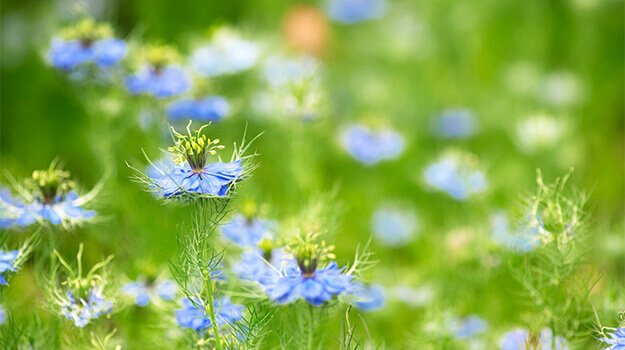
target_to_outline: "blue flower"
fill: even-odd
[[[386,245],[397,247],[405,245],[412,240],[417,229],[418,223],[416,216],[412,211],[390,206],[381,206],[374,214],[371,220],[371,228],[376,238]]]
[[[477,124],[471,112],[466,110],[448,110],[437,116],[434,126],[435,133],[440,137],[447,138],[458,139],[468,137],[474,134],[477,128]]]
[[[54,38],[52,42],[48,56],[53,66],[65,70],[70,70],[84,63],[93,63],[101,68],[106,68],[116,64],[124,57],[127,47],[126,43],[122,40],[111,38],[107,38],[94,41],[66,40],[59,38]]]
[[[427,167],[424,172],[425,182],[433,187],[445,192],[455,199],[462,201],[467,200],[471,194],[481,192],[485,190],[487,186],[487,182],[483,172],[474,169],[461,163],[457,157],[451,156],[445,156],[437,162]]]
[[[373,19],[380,17],[384,13],[386,6],[386,0],[328,0],[326,6],[326,11],[330,17],[337,22],[345,24],[350,24]]]
[[[241,260],[235,264],[232,270],[240,279],[250,281],[258,282],[262,284],[269,282],[273,279],[280,276],[280,273],[283,269],[283,264],[286,264],[285,255],[279,247],[271,251],[271,256],[267,258],[263,256],[263,252],[259,249],[254,249],[243,252],[241,256]],[[290,259],[291,264],[296,267],[294,259]]]
[[[470,315],[458,321],[453,328],[455,337],[459,339],[464,339],[472,337],[476,335],[485,331],[488,327],[488,323],[482,319],[474,315]]]
[[[266,292],[271,300],[279,304],[288,304],[300,298],[304,299],[311,304],[315,306],[320,306],[323,302],[331,300],[332,296],[352,292],[353,288],[352,275],[343,274],[342,271],[335,262],[331,262],[328,266],[309,273],[304,273],[296,266],[285,269],[281,275],[268,281],[264,284]]]
[[[1,274],[7,271],[11,271],[16,272],[17,270],[14,265],[14,262],[17,258],[19,254],[19,250],[15,250],[7,252],[0,250],[0,285],[8,285],[6,278]]]
[[[214,38],[211,44],[198,49],[192,54],[191,63],[195,70],[203,76],[210,77],[227,74],[232,74],[249,69],[256,64],[260,53],[258,47],[253,43],[242,39],[237,35],[227,30],[219,30],[214,34]]]
[[[529,225],[530,220],[527,221],[527,227],[511,232],[509,226],[509,222],[506,215],[503,211],[499,211],[490,216],[493,239],[496,243],[514,251],[524,252],[533,250],[540,242],[538,229]],[[536,221],[539,227],[543,226],[539,216]]]
[[[150,65],[145,65],[138,73],[127,77],[124,80],[125,86],[132,95],[143,93],[151,94],[159,98],[169,97],[179,95],[189,91],[192,86],[192,81],[182,68],[174,65],[167,66],[157,69]]]
[[[167,198],[179,196],[188,193],[215,196],[226,196],[229,186],[236,181],[240,179],[243,171],[242,160],[240,159],[235,161],[227,163],[217,162],[206,165],[199,170],[194,170],[187,162],[183,165],[175,164],[158,178],[152,178],[154,185],[162,197]]]
[[[226,239],[242,247],[252,247],[257,245],[266,237],[271,235],[271,223],[269,220],[256,218],[250,220],[241,214],[233,215],[231,222],[221,225],[221,232]]]
[[[0,325],[4,324],[6,320],[6,309],[5,311],[4,307],[0,306]]]
[[[556,335],[555,342],[555,348],[552,348],[553,335],[551,329],[545,328],[540,333],[540,337],[530,336],[530,331],[523,329],[516,329],[507,333],[502,337],[500,345],[501,350],[524,350],[528,349],[539,350],[565,350],[569,348],[566,344],[564,338]]]
[[[91,210],[86,210],[81,207],[78,202],[79,196],[75,191],[62,196],[57,195],[50,203],[42,202],[37,199],[31,203],[26,204],[24,208],[26,212],[25,216],[18,221],[23,223],[30,224],[38,220],[48,221],[56,226],[64,221],[86,220],[95,217],[95,211]]]
[[[195,299],[192,301],[185,297],[181,302],[183,308],[176,310],[176,319],[179,325],[184,328],[190,328],[197,332],[202,332],[207,329],[212,327],[212,322],[201,301]],[[224,296],[213,301],[214,308],[217,327],[223,327],[237,322],[243,319],[242,312],[244,308],[242,305],[233,304],[228,297]]]
[[[86,300],[80,297],[76,298],[73,291],[71,289],[67,291],[66,296],[67,299],[63,300],[62,308],[62,312],[68,320],[72,321],[78,327],[84,327],[92,320],[96,319],[102,315],[108,314],[112,311],[113,303],[107,300],[102,296],[101,287],[96,285],[90,288]]]
[[[175,101],[169,104],[166,111],[170,119],[174,121],[191,119],[195,120],[199,120],[207,122],[217,122],[227,116],[230,110],[230,106],[224,98],[219,96],[209,96],[201,99],[186,98]]]
[[[352,301],[355,306],[360,309],[364,311],[371,311],[378,310],[383,308],[385,303],[385,296],[384,287],[377,285],[369,285],[371,286],[357,285],[353,293],[353,297]]]
[[[363,125],[352,125],[345,130],[341,137],[342,144],[346,151],[356,159],[366,165],[372,165],[377,163],[382,160],[394,159],[400,155],[404,148],[404,138],[399,134],[390,130],[385,130],[373,131]]]
[[[610,338],[605,337],[600,340],[609,346],[602,350],[625,350],[625,327],[619,327],[612,333],[607,334]]]
[[[145,280],[129,282],[122,287],[122,292],[133,297],[137,306],[143,307],[148,305],[152,299],[153,299],[157,296],[164,300],[171,301],[176,297],[177,289],[176,285],[170,281],[166,280],[162,281],[151,281],[144,279]]]
[[[4,188],[0,188],[0,228],[6,229],[16,224],[23,226],[27,226],[35,222],[35,217],[24,208],[24,203],[17,198],[13,197],[9,189],[2,187]]]

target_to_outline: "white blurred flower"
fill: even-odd
[[[539,99],[550,106],[559,107],[563,107],[580,103],[584,97],[584,90],[583,83],[578,76],[570,72],[562,71],[564,72],[555,72],[547,75],[543,78],[538,91]]]
[[[561,139],[565,130],[565,125],[563,121],[545,114],[536,114],[525,119],[517,123],[516,136],[519,148],[526,153],[533,153],[537,151],[548,149],[556,145]]]
[[[207,45],[199,48],[191,55],[191,64],[198,73],[207,77],[212,77],[227,74],[234,74],[249,69],[255,65],[260,55],[260,51],[257,45],[249,41],[243,40],[237,33],[225,28],[221,28],[214,33],[212,41]]]

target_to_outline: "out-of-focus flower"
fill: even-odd
[[[474,116],[470,111],[461,109],[449,110],[445,111],[436,117],[434,124],[434,130],[436,135],[443,138],[458,139],[469,137],[475,134],[477,127],[477,123]]]
[[[376,210],[371,220],[371,228],[376,238],[386,245],[398,247],[409,243],[413,238],[418,227],[418,222],[416,216],[412,210],[390,205],[383,205]]]
[[[455,320],[451,328],[456,338],[461,339],[465,339],[470,338],[487,330],[488,326],[488,323],[479,317],[475,315],[470,315],[460,319]]]
[[[386,0],[328,0],[326,4],[326,11],[331,19],[337,22],[344,24],[351,24],[377,18],[384,14],[386,7]]]
[[[177,292],[177,288],[175,284],[168,280],[162,280],[160,281],[144,279],[127,283],[122,288],[122,292],[133,297],[137,306],[144,307],[148,305],[155,297],[168,301],[174,300]]]
[[[179,95],[188,92],[192,86],[192,80],[182,67],[173,64],[178,54],[172,49],[168,47],[149,47],[145,53],[145,60],[146,62],[136,74],[125,77],[124,82],[127,89],[133,95],[144,93],[153,95],[158,98],[164,98]]]
[[[271,221],[264,219],[247,217],[242,214],[237,214],[232,217],[231,221],[225,224],[221,225],[221,232],[226,239],[242,247],[251,247],[256,246],[265,238],[271,235],[272,227]]]
[[[240,261],[235,264],[232,270],[240,279],[249,281],[258,282],[262,284],[269,282],[274,278],[279,277],[281,271],[285,269],[285,264],[294,264],[293,259],[287,259],[281,248],[275,248],[266,253],[260,249],[254,249],[248,250],[242,253]]]
[[[565,339],[559,336],[555,336],[555,348],[552,347],[553,340],[553,334],[551,329],[545,328],[538,334],[529,331],[525,329],[516,329],[505,334],[502,338],[500,344],[501,350],[524,350],[528,349],[537,350],[565,350],[569,348],[565,341]]]
[[[230,185],[241,178],[243,171],[242,158],[228,163],[218,162],[207,164],[207,156],[216,154],[216,149],[223,149],[223,146],[218,146],[219,139],[211,140],[201,133],[206,124],[193,134],[188,127],[188,135],[179,134],[172,128],[174,134],[177,139],[175,146],[169,148],[169,151],[174,152],[177,158],[175,162],[169,167],[163,162],[153,169],[159,172],[151,178],[153,187],[162,198],[176,198],[187,195],[226,196]]]
[[[473,157],[467,154],[451,153],[447,153],[436,162],[428,166],[424,171],[424,177],[427,184],[448,194],[455,199],[463,201],[468,199],[472,194],[482,192],[487,189],[487,181],[483,172],[477,169],[475,165],[476,161]]]
[[[283,29],[284,34],[288,42],[291,46],[308,54],[317,55],[321,54],[324,50],[327,42],[328,34],[328,25],[327,20],[324,14],[320,13],[316,7],[308,5],[297,5],[289,11],[284,18]]]
[[[197,332],[201,333],[213,326],[210,317],[206,311],[206,307],[200,300],[196,299],[192,301],[187,298],[181,300],[182,309],[176,310],[176,319],[179,325],[184,328],[190,328]],[[215,299],[213,305],[215,312],[216,324],[219,328],[236,323],[242,319],[242,312],[244,308],[242,305],[233,304],[227,296]]]
[[[519,147],[523,152],[531,153],[552,148],[560,142],[565,130],[565,125],[563,121],[545,114],[536,114],[525,119],[517,123],[516,134]]]
[[[526,227],[517,229],[514,232],[510,230],[508,219],[504,211],[499,211],[490,216],[491,223],[493,239],[496,243],[509,249],[522,252],[525,251],[530,251],[540,243],[538,229],[528,223]],[[543,224],[538,217],[536,223],[539,227]]]
[[[202,98],[186,98],[175,101],[169,104],[166,111],[170,119],[174,121],[193,119],[208,122],[216,122],[221,120],[229,114],[230,110],[230,105],[222,96],[209,96]]]
[[[112,310],[113,305],[112,301],[106,300],[102,294],[102,289],[99,285],[95,285],[87,289],[84,289],[87,293],[76,292],[71,289],[67,291],[66,298],[63,302],[62,307],[62,312],[68,320],[72,321],[77,327],[84,327],[92,320],[96,319],[102,315],[109,314]]]
[[[373,311],[378,310],[383,308],[385,303],[385,292],[383,287],[379,285],[371,285],[367,286],[363,285],[357,285],[352,295],[352,303],[359,309],[366,311]]]
[[[398,285],[389,289],[389,295],[393,296],[394,298],[411,306],[422,306],[430,303],[434,297],[434,292],[431,288],[426,286],[417,288],[415,288],[405,285]]]
[[[372,130],[363,125],[351,125],[344,130],[341,136],[341,142],[346,151],[356,159],[366,165],[373,165],[383,160],[388,160],[396,158],[401,154],[404,149],[404,140],[403,136],[396,132],[389,129]]]
[[[226,28],[222,28],[214,32],[212,40],[208,45],[199,48],[191,55],[191,64],[196,71],[200,74],[207,77],[212,77],[227,74],[232,74],[247,70],[253,67],[258,60],[260,53],[258,46],[252,42],[244,40],[235,32]]]
[[[6,314],[6,309],[5,311],[4,307],[0,306],[0,325],[4,324],[6,320],[7,315]]]
[[[88,63],[92,63],[101,68],[113,66],[123,58],[126,52],[126,43],[122,40],[112,38],[112,32],[110,28],[107,24],[96,24],[92,19],[84,19],[75,25],[64,30],[60,37],[55,37],[52,42],[48,57],[52,65],[63,70],[70,70],[82,64]]]
[[[13,196],[8,188],[2,187],[0,190],[0,228],[6,229],[16,224],[22,226],[27,226],[35,221],[33,215],[26,211],[23,202]]]
[[[578,76],[571,72],[562,71],[548,74],[543,78],[538,91],[540,101],[541,100],[548,105],[556,107],[564,107],[579,104],[584,100],[584,89],[582,81]]]
[[[17,258],[19,254],[19,250],[15,250],[7,252],[0,250],[0,285],[9,285],[5,277],[5,276],[1,274],[7,271],[11,271],[16,272],[17,270],[14,265],[14,262]]]
[[[603,342],[608,346],[602,350],[625,350],[625,327],[619,327],[611,333],[606,334],[611,338],[604,337],[599,340]]]

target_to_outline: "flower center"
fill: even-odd
[[[66,28],[61,33],[61,37],[67,40],[79,40],[83,48],[90,47],[94,41],[103,39],[112,36],[112,29],[107,23],[97,23],[92,19],[88,18],[80,21],[74,25]]]
[[[38,170],[33,172],[32,178],[27,180],[26,185],[33,191],[33,196],[45,204],[53,204],[58,196],[62,197],[70,191],[75,185],[73,181],[69,180],[70,173],[66,171],[58,170],[54,168],[55,164],[53,163],[48,170]]]
[[[175,146],[167,148],[169,151],[174,153],[176,157],[176,162],[180,164],[186,161],[195,174],[199,174],[203,173],[206,163],[208,154],[215,155],[216,153],[216,149],[223,149],[225,146],[218,145],[219,139],[212,140],[207,138],[206,135],[201,134],[202,129],[210,124],[204,125],[193,134],[190,130],[191,121],[187,127],[188,135],[183,135],[179,133],[172,127],[172,133],[175,139]]]

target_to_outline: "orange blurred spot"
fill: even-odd
[[[288,11],[283,21],[283,33],[289,45],[296,49],[304,52],[308,54],[319,56],[323,53],[327,44],[329,33],[329,27],[325,15],[316,8],[308,5],[298,5]]]

